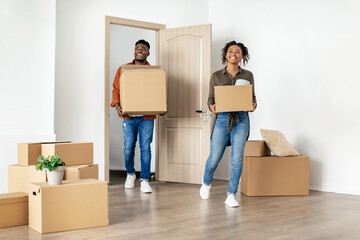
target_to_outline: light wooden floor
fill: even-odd
[[[109,190],[109,217],[110,225],[105,227],[41,235],[26,226],[0,229],[0,239],[12,240],[25,239],[67,239],[125,239],[171,239],[254,239],[258,240],[267,239],[286,240],[293,239],[360,240],[360,196],[336,194],[311,191],[310,196],[282,197],[248,197],[238,194],[237,198],[240,202],[240,208],[229,208],[224,205],[227,186],[227,182],[218,180],[213,182],[210,200],[201,200],[199,196],[199,185],[152,182],[153,194],[144,194],[140,192],[138,180],[135,189],[124,189],[122,185],[112,185]]]

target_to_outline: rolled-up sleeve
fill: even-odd
[[[215,82],[215,74],[213,73],[210,80],[209,88],[208,103],[208,107],[213,104],[215,104],[214,90]]]

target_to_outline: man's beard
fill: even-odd
[[[136,61],[141,62],[145,62],[147,60],[145,59],[137,59],[135,58]]]

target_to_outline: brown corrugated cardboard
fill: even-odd
[[[64,143],[48,144],[42,145],[42,153],[45,157],[53,155],[58,154],[63,162],[65,162],[66,166],[81,165],[88,164],[92,164],[93,162],[93,143],[89,142],[87,143]]]
[[[166,84],[165,71],[158,69],[139,69],[137,70],[124,70],[121,75],[120,80],[120,100],[123,113],[126,113],[131,115],[135,115],[139,114],[144,115],[154,115],[159,113],[163,113],[167,111],[166,94]]]
[[[107,182],[94,179],[83,179],[79,180],[65,180],[62,185],[52,186],[45,183],[36,183],[30,184],[29,191],[29,226],[40,233],[46,233],[64,231],[87,228],[104,226],[108,225],[108,189]]]
[[[241,178],[241,192],[248,196],[269,196],[292,195],[309,195],[309,157],[305,156],[283,157],[270,156],[264,157],[259,157],[249,156],[244,158],[243,170]]]
[[[8,167],[8,192],[12,193],[13,192],[28,192],[28,184],[32,182],[46,182],[47,178],[46,177],[46,172],[44,171],[37,171],[35,167],[35,165],[29,166],[11,165],[9,166]]]
[[[18,146],[18,165],[19,165],[25,166],[34,165],[36,161],[38,156],[41,155],[41,146],[42,144],[59,143],[69,143],[72,141],[62,141],[60,142],[49,142],[29,143],[19,143]]]
[[[122,65],[121,68],[121,74],[123,71],[130,70],[147,69],[161,69],[161,67],[156,65]]]
[[[269,156],[271,155],[271,151],[263,140],[250,140],[246,142],[244,153],[244,156]]]
[[[214,89],[216,109],[217,112],[230,112],[245,111],[249,111],[253,110],[253,100],[252,85],[244,85],[236,86],[232,85],[230,86],[215,86]]]
[[[17,193],[12,193],[0,194],[0,228],[4,228],[9,227],[24,225],[28,224],[28,194],[21,192],[15,192]]]
[[[73,180],[91,178],[98,179],[98,164],[92,164],[90,165],[84,165],[72,166],[68,166],[66,167],[64,179],[67,180]]]

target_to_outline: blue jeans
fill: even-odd
[[[211,143],[211,150],[209,158],[207,160],[205,167],[205,171],[203,179],[203,184],[210,185],[213,179],[214,173],[223,155],[228,142],[230,137],[232,147],[231,154],[231,162],[230,179],[228,187],[227,195],[231,194],[236,195],[238,188],[240,177],[242,172],[243,162],[243,157],[245,145],[249,131],[249,120],[248,116],[246,112],[237,112],[240,122],[236,122],[234,118],[233,130],[228,134],[227,126],[229,113],[219,113],[216,120],[214,129],[212,134]]]
[[[125,167],[128,174],[135,174],[134,161],[135,149],[137,138],[139,132],[139,141],[141,157],[141,171],[140,180],[149,180],[150,178],[151,151],[150,145],[152,141],[153,137],[154,120],[144,120],[144,117],[133,117],[130,119],[123,119],[123,125],[124,147]]]

